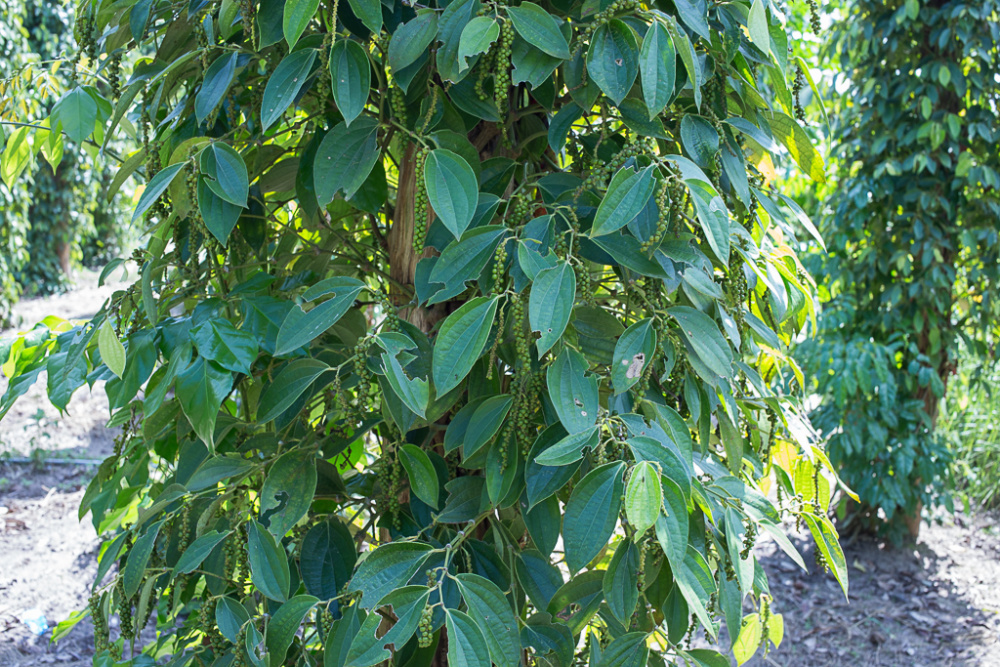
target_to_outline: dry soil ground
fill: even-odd
[[[749,665],[793,667],[865,666],[904,667],[1000,667],[1000,528],[995,515],[970,517],[959,514],[924,527],[917,545],[897,550],[871,540],[858,540],[845,549],[851,575],[850,601],[846,601],[832,577],[819,571],[801,572],[769,542],[758,547],[775,592],[775,611],[785,614],[785,641],[765,658],[755,658]],[[101,459],[111,451],[113,434],[104,428],[108,406],[100,390],[77,392],[67,415],[60,416],[45,400],[40,382],[0,424],[0,667],[23,667],[50,664],[78,667],[91,664],[91,626],[84,621],[57,645],[32,633],[20,618],[27,609],[38,608],[53,626],[74,610],[84,608],[96,566],[97,537],[88,517],[77,521],[77,507],[93,466],[50,462],[41,464],[3,462],[5,456],[29,457],[38,449],[45,458]],[[27,325],[51,313],[74,318],[94,313],[112,289],[96,288],[92,275],[82,289],[50,299],[23,302],[18,309]],[[807,562],[813,561],[809,542],[799,541]],[[7,383],[0,377],[0,393]]]

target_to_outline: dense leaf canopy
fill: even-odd
[[[832,491],[825,454],[804,438],[794,403],[780,391],[783,374],[805,380],[782,350],[813,313],[811,281],[787,243],[803,216],[757,169],[791,157],[813,178],[824,179],[823,162],[796,119],[784,18],[774,2],[680,0],[653,6],[631,0],[505,4],[463,0],[426,5],[370,0],[117,1],[80,3],[81,83],[62,97],[49,121],[73,140],[135,139],[110,189],[134,176],[144,180],[133,219],[146,230],[147,246],[134,256],[140,278],[85,325],[51,319],[0,348],[11,381],[0,415],[46,370],[50,398],[63,409],[78,386],[103,381],[121,437],[88,489],[81,508],[107,536],[90,609],[102,655],[117,656],[148,623],[158,630],[145,652],[176,665],[431,664],[512,666],[529,659],[550,664],[643,665],[651,651],[676,663],[722,665],[716,652],[689,647],[697,625],[715,638],[724,619],[739,662],[781,637],[781,617],[770,613],[768,581],[750,548],[766,532],[802,564],[781,528],[782,514],[796,513],[813,532],[823,559],[847,591],[846,565],[825,512]],[[109,635],[107,617],[120,616],[122,640]],[[105,95],[98,78],[125,82]],[[743,619],[747,597],[759,610]]]

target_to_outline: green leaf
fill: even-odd
[[[587,56],[587,72],[605,95],[617,105],[621,103],[632,87],[638,74],[638,61],[639,51],[636,36],[630,27],[621,20],[611,19],[594,33]]]
[[[636,172],[628,168],[619,170],[614,176],[596,213],[590,236],[596,237],[612,233],[624,227],[639,214],[653,193],[656,183],[653,165]]]
[[[383,354],[382,357],[386,378],[395,393],[411,411],[422,418],[426,418],[426,409],[430,400],[430,390],[429,381],[415,377],[411,378],[407,376],[396,357],[389,354]]]
[[[621,498],[624,486],[622,477],[625,467],[623,462],[613,462],[601,466],[591,471],[576,485],[566,505],[563,533],[567,565],[571,572],[577,572],[593,560],[607,544],[614,531],[622,504]]]
[[[720,331],[714,320],[703,313],[687,306],[675,306],[667,311],[679,324],[685,340],[693,349],[701,362],[711,371],[720,377],[727,378],[732,376],[733,351]]]
[[[469,68],[468,59],[480,54],[486,53],[499,36],[499,26],[494,18],[486,16],[479,16],[472,19],[464,28],[461,34],[458,52],[458,61],[459,73]]]
[[[143,191],[131,220],[133,224],[140,219],[145,212],[150,209],[163,193],[167,190],[174,178],[185,166],[186,162],[180,162],[171,165],[159,171],[149,182]]]
[[[295,448],[283,454],[272,464],[265,477],[261,492],[259,513],[261,522],[266,525],[269,532],[279,540],[305,516],[311,506],[317,485],[317,466],[315,453],[311,449],[303,448]]]
[[[197,192],[199,210],[207,228],[217,240],[225,246],[228,242],[228,238],[239,219],[242,210],[241,206],[226,201],[211,188],[207,179],[203,177],[198,179]]]
[[[235,77],[238,55],[235,51],[226,52],[214,60],[206,71],[201,87],[195,99],[195,117],[200,125],[219,105],[225,97]]]
[[[289,408],[314,381],[325,372],[333,370],[327,364],[315,359],[308,358],[293,361],[280,371],[273,381],[267,385],[261,397],[258,409],[257,423],[265,424],[273,419]]]
[[[465,573],[457,575],[458,586],[467,605],[469,614],[481,630],[492,661],[498,667],[517,667],[520,663],[520,646],[517,622],[504,594],[495,583],[479,575]]]
[[[589,448],[592,452],[598,444],[600,430],[596,425],[588,429],[575,433],[566,436],[540,453],[534,460],[538,464],[546,466],[566,466],[582,459],[583,455],[583,450]]]
[[[655,532],[657,540],[661,546],[671,567],[678,571],[682,568],[687,547],[689,520],[684,494],[680,486],[670,478],[661,477],[660,481],[663,491],[663,510],[656,519]]]
[[[302,541],[300,551],[300,572],[306,591],[322,600],[329,600],[339,595],[343,587],[349,580],[357,559],[356,547],[350,532],[344,524],[335,518],[331,518],[313,526],[306,534]]]
[[[303,620],[320,600],[310,595],[296,595],[280,606],[267,623],[265,641],[271,663],[278,665],[283,663],[287,652],[293,641]]]
[[[826,183],[825,166],[821,155],[813,145],[809,136],[803,128],[792,118],[783,113],[776,111],[762,114],[769,122],[772,132],[776,139],[784,145],[800,168],[811,178],[818,183]]]
[[[364,620],[347,653],[346,667],[369,667],[391,659],[392,653],[386,648],[391,645],[398,654],[418,629],[422,612],[428,601],[431,592],[426,586],[406,586],[390,593],[378,603],[380,607],[391,607],[396,621],[383,635],[377,636],[384,621],[382,614],[372,613]]]
[[[202,151],[200,157],[200,170],[206,177],[206,183],[215,194],[224,200],[239,207],[246,207],[249,190],[249,184],[246,166],[241,155],[228,145],[222,142],[213,142]]]
[[[319,0],[285,0],[283,16],[283,34],[290,50],[301,36],[316,13],[319,6]]]
[[[213,530],[199,537],[186,548],[172,571],[176,574],[187,574],[197,569],[213,549],[230,535],[232,531],[221,532]]]
[[[367,615],[358,605],[353,605],[344,609],[342,620],[334,622],[333,629],[324,642],[324,658],[323,667],[344,667],[351,644],[360,631],[361,626]]]
[[[339,321],[351,307],[365,285],[356,279],[345,277],[338,277],[339,284],[336,290],[329,293],[333,297],[306,312],[299,306],[294,307],[285,318],[278,332],[275,352],[275,356],[282,356],[310,343]]]
[[[705,233],[709,246],[722,263],[728,265],[731,247],[730,238],[730,224],[729,213],[724,201],[709,183],[702,181],[689,179],[685,181],[694,204],[698,221]]]
[[[112,325],[110,319],[105,319],[98,332],[98,348],[100,352],[102,360],[112,373],[121,378],[125,370],[126,358],[126,354],[125,349],[115,333]]]
[[[190,330],[189,335],[198,351],[199,355],[218,364],[227,370],[248,375],[251,373],[250,367],[257,358],[258,346],[256,338],[247,332],[238,329],[227,319],[213,319],[203,322]]]
[[[768,28],[768,22],[765,4],[762,0],[753,0],[749,13],[747,21],[748,34],[751,42],[766,54],[770,54],[770,34]]]
[[[601,659],[596,667],[645,667],[649,658],[649,649],[646,642],[646,634],[642,632],[633,632],[619,636],[613,640],[603,652]]]
[[[565,37],[560,30],[555,18],[547,11],[535,3],[529,2],[523,2],[518,6],[507,6],[507,13],[519,35],[527,42],[548,55],[561,60],[568,60],[570,56],[569,46]]]
[[[673,95],[676,77],[676,64],[677,54],[670,36],[665,27],[659,21],[654,21],[647,31],[639,55],[639,63],[643,96],[650,120],[662,112]]]
[[[687,113],[681,120],[681,141],[685,151],[699,166],[706,169],[712,166],[720,147],[720,138],[718,133],[710,122],[703,117]]]
[[[414,18],[398,27],[392,35],[392,39],[389,45],[388,61],[393,71],[397,73],[416,61],[420,56],[426,52],[437,35],[438,29],[438,21],[437,14],[431,11],[426,11],[419,14]]]
[[[453,241],[446,247],[430,272],[429,282],[445,286],[428,299],[428,306],[454,297],[466,290],[466,282],[478,279],[484,267],[493,256],[497,246],[506,231],[502,226],[489,225],[468,230],[460,241]]]
[[[747,615],[743,619],[736,640],[732,647],[733,653],[739,667],[750,660],[760,647],[762,635],[762,629],[759,614],[756,613]]]
[[[154,547],[156,539],[163,522],[159,521],[149,527],[143,535],[137,539],[132,547],[128,552],[128,557],[122,571],[122,583],[126,596],[131,598],[137,593],[145,575],[145,571]]]
[[[12,189],[20,176],[33,160],[34,153],[28,135],[30,127],[20,127],[11,133],[4,149],[0,156],[0,176],[5,184]]]
[[[432,548],[429,544],[414,542],[393,542],[383,545],[374,550],[362,561],[351,580],[348,592],[362,592],[361,606],[366,609],[370,609],[392,591],[405,585],[418,570],[431,553]]]
[[[848,599],[849,579],[845,556],[839,543],[839,538],[833,525],[827,517],[804,513],[803,518],[808,526],[819,549],[841,587],[846,599]]]
[[[460,155],[445,149],[435,149],[427,156],[424,169],[424,178],[428,200],[433,210],[456,239],[460,239],[472,220],[478,203],[478,181],[472,168]]]
[[[382,10],[380,0],[349,0],[350,7],[353,12],[372,33],[376,35],[380,33],[382,26]]]
[[[638,603],[639,591],[637,587],[640,565],[639,550],[633,541],[625,539],[620,542],[610,562],[603,578],[603,592],[609,608],[614,616],[627,627]],[[641,536],[641,531],[636,534]]]
[[[332,91],[337,106],[344,118],[346,127],[361,114],[367,102],[371,85],[371,65],[366,52],[362,46],[353,40],[341,39],[334,44],[331,52],[329,64],[332,81]]]
[[[441,327],[434,345],[432,366],[434,383],[439,397],[459,385],[484,351],[496,313],[499,297],[481,297],[468,301],[446,319]]]
[[[648,365],[652,361],[657,342],[656,332],[652,325],[652,318],[645,318],[631,325],[620,337],[615,347],[611,371],[611,379],[616,395],[625,392],[639,381]]]
[[[235,644],[238,640],[241,627],[251,618],[243,605],[228,597],[221,597],[217,603],[215,613],[217,626],[221,634],[229,641]]]
[[[586,360],[580,353],[565,347],[548,369],[546,378],[549,395],[560,421],[569,433],[578,433],[588,429],[595,424],[599,405],[598,380],[596,376],[586,376],[585,372],[589,366]]]
[[[188,491],[195,492],[201,491],[214,486],[223,480],[239,477],[257,467],[254,462],[235,456],[215,456],[201,464],[185,485]]]
[[[446,626],[449,638],[448,647],[448,664],[457,667],[490,667],[491,663],[488,657],[488,649],[480,627],[469,615],[454,609],[447,609],[446,614]]]
[[[489,397],[476,406],[469,420],[462,443],[464,459],[468,459],[473,456],[496,435],[504,421],[513,403],[513,397],[503,394]]]
[[[175,391],[185,415],[191,424],[197,436],[210,447],[214,445],[214,431],[216,420],[223,401],[232,389],[233,378],[230,372],[203,357],[199,357],[186,369],[177,375],[175,382]]]
[[[342,193],[345,200],[353,197],[365,182],[381,155],[377,140],[378,122],[372,118],[364,116],[353,121],[350,128],[346,122],[339,123],[323,139],[317,151],[313,171],[316,196],[320,204],[324,206],[333,200],[338,193]]]
[[[643,461],[633,467],[625,492],[625,511],[629,522],[635,529],[637,535],[642,535],[653,526],[660,514],[662,498],[662,490],[659,473],[651,463]]]
[[[273,536],[261,527],[257,521],[251,519],[247,525],[248,535],[248,556],[252,583],[267,598],[280,602],[286,602],[290,583],[290,575],[288,563],[284,550],[277,544]]]
[[[94,130],[98,114],[98,105],[94,98],[85,90],[81,87],[75,87],[64,94],[53,108],[51,126],[55,131],[60,127],[73,142],[83,143]]]
[[[302,49],[288,54],[277,66],[267,81],[262,100],[261,117],[262,130],[266,130],[280,118],[294,101],[307,80],[317,54],[316,49]]]
[[[677,23],[676,19],[672,16],[666,16],[666,26],[675,47],[684,65],[693,88],[696,107],[701,108],[701,85],[703,74],[693,46],[690,39]]]
[[[530,294],[528,308],[530,330],[540,332],[540,337],[535,341],[539,357],[545,354],[562,336],[569,322],[576,296],[576,278],[574,269],[565,261],[560,261],[555,267],[539,271],[534,280]]]
[[[435,468],[426,452],[415,445],[409,444],[403,444],[399,450],[399,457],[409,479],[411,491],[423,502],[434,509],[438,509],[438,500],[440,493],[439,482]]]
[[[457,83],[467,75],[468,66],[465,59],[460,56],[461,40],[465,29],[481,10],[481,4],[479,0],[456,0],[446,6],[440,17],[438,31],[438,38],[441,44],[437,51],[435,60],[439,76],[444,80]]]

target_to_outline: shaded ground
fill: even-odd
[[[1000,666],[1000,524],[996,515],[970,519],[959,514],[935,525],[924,525],[917,545],[897,550],[872,541],[859,540],[845,549],[851,575],[849,604],[832,576],[816,571],[802,572],[769,541],[757,547],[775,592],[774,611],[784,614],[785,640],[780,648],[747,664],[751,667],[870,667],[961,667]],[[114,434],[103,427],[109,411],[100,386],[91,394],[84,388],[76,394],[66,416],[59,416],[44,397],[43,378],[0,424],[0,667],[31,667],[50,664],[78,667],[92,664],[91,624],[83,621],[58,645],[33,634],[18,617],[31,607],[41,610],[51,626],[85,605],[96,569],[97,538],[88,516],[77,522],[77,507],[93,466],[59,463],[9,463],[4,457],[30,457],[37,448],[36,458],[102,459],[112,451]],[[76,319],[95,312],[112,289],[98,289],[92,276],[90,286],[71,294],[21,304],[18,309],[28,325],[50,313]],[[797,541],[807,563],[813,562],[811,539]],[[0,393],[7,385],[0,377]]]

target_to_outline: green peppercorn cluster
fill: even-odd
[[[389,519],[397,530],[401,527],[400,505],[398,497],[402,476],[402,467],[392,449],[384,452],[382,456],[376,464],[376,477],[382,489],[385,510],[382,514],[384,518]]]
[[[494,90],[494,101],[501,119],[505,119],[507,115],[510,89],[512,83],[511,74],[512,63],[511,62],[512,46],[514,39],[514,29],[512,23],[508,20],[503,20],[500,25],[500,34],[497,47],[497,53],[493,62]],[[501,122],[501,129],[502,139],[505,144],[509,144],[508,128],[506,122]]]
[[[589,24],[581,31],[580,36],[583,40],[589,39],[596,30],[620,13],[632,11],[642,6],[640,0],[615,0],[612,4],[602,11],[593,16],[593,21]]]
[[[792,91],[794,99],[794,112],[796,119],[802,122],[806,122],[806,116],[804,108],[800,100],[800,94],[805,85],[805,78],[801,66],[796,67],[796,74],[793,81],[792,87]]]
[[[809,13],[811,29],[817,35],[821,34],[822,30],[822,22],[820,16],[819,8],[817,0],[807,0],[809,7]]]
[[[389,97],[392,116],[396,118],[404,126],[408,123],[405,95],[399,86],[395,85],[389,89]]]
[[[674,190],[679,187],[679,183],[670,178],[664,178],[656,197],[658,216],[657,226],[654,232],[641,246],[641,250],[647,254],[656,249],[672,225],[673,220],[677,213],[677,202],[679,198],[678,194],[673,194]]]
[[[760,610],[759,614],[762,631],[761,632],[761,647],[766,658],[769,650],[769,646],[768,642],[769,638],[770,622],[772,614],[771,609],[771,600],[770,596],[766,594],[762,594],[760,598]]]
[[[505,221],[508,227],[515,227],[531,214],[532,210],[532,204],[527,195],[522,193],[511,200],[508,205],[507,215],[505,217]]]
[[[523,369],[530,369],[531,360],[530,353],[530,337],[526,315],[525,306],[526,295],[512,294],[511,299],[511,306],[512,328],[515,340],[516,357],[518,366]]]
[[[104,607],[102,603],[102,596],[95,592],[90,597],[88,601],[88,607],[94,629],[94,633],[95,653],[99,653],[107,648],[109,644],[109,628],[107,619],[104,613]]]
[[[122,50],[117,50],[110,55],[108,60],[106,77],[110,86],[113,99],[117,100],[120,96],[121,88],[121,74]]]
[[[129,600],[125,594],[123,581],[120,577],[115,587],[115,592],[118,602],[119,627],[121,636],[127,640],[133,639],[134,631],[131,600]]]
[[[244,33],[244,37],[254,43],[256,42],[254,21],[255,17],[255,9],[253,0],[240,0],[239,3],[240,14]]]
[[[429,150],[424,145],[417,150],[415,157],[415,179],[413,248],[418,253],[423,251],[426,234],[428,214],[428,202],[424,176],[424,169]]]

